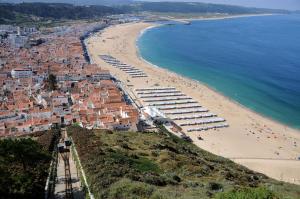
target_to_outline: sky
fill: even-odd
[[[300,10],[300,0],[146,0],[147,1],[183,1],[194,2],[199,1],[197,2],[215,3],[228,4],[245,6],[250,7],[270,8],[280,9],[299,10]]]

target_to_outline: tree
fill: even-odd
[[[48,84],[50,90],[57,90],[57,80],[55,75],[51,74],[50,74],[48,78],[48,82],[49,86]]]
[[[30,139],[4,139],[0,141],[0,198],[8,198],[6,199],[15,198],[42,198],[44,195],[44,188],[48,174],[48,170],[51,159],[50,153],[41,146],[37,141]]]

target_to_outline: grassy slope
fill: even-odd
[[[279,182],[268,178],[262,174],[256,173],[236,164],[231,161],[224,158],[213,155],[199,148],[192,144],[185,142],[178,138],[162,132],[160,134],[154,133],[118,132],[114,132],[97,130],[91,131],[75,127],[71,127],[67,130],[71,133],[88,178],[89,183],[96,198],[209,198],[213,197],[224,198],[241,198],[246,195],[246,198],[291,198],[300,198],[300,190],[299,186]]]
[[[55,144],[54,142],[56,131],[51,131],[36,133],[36,137],[14,138],[0,139],[0,198],[4,198],[8,199],[13,198],[21,198],[25,199],[30,198],[44,198],[46,180],[48,176],[48,171],[51,159],[51,153]]]

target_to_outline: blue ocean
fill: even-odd
[[[293,14],[289,15],[280,15],[238,18],[221,20],[216,20],[194,21],[189,25],[180,24],[159,26],[148,30],[140,37],[137,43],[140,54],[144,59],[156,65],[193,79],[204,83],[226,96],[251,109],[263,115],[287,125],[296,128],[300,129],[300,15]]]

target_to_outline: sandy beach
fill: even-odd
[[[152,65],[144,61],[140,58],[136,45],[136,41],[142,31],[148,28],[155,26],[157,24],[144,23],[132,23],[112,26],[99,33],[96,34],[87,40],[88,50],[93,62],[97,64],[104,69],[109,69],[111,73],[125,84],[127,84],[129,89],[148,87],[156,85],[163,86],[171,86],[176,88],[197,101],[212,112],[227,120],[229,127],[216,130],[211,130],[197,133],[193,132],[187,133],[193,140],[195,144],[201,148],[218,155],[226,157],[249,168],[267,175],[273,178],[293,183],[300,184],[300,161],[297,159],[300,154],[300,132],[264,117],[234,102],[213,90],[209,88],[205,85],[161,68]],[[126,73],[104,62],[98,55],[106,54],[114,57],[125,63],[133,66],[144,71],[149,76],[146,78],[132,78]],[[196,139],[200,134],[203,140]]]
[[[234,18],[251,17],[263,16],[267,16],[276,15],[274,14],[240,14],[242,15],[237,15],[219,16],[213,16],[209,17],[207,16],[189,17],[190,18],[184,17],[180,17],[176,16],[176,17],[169,16],[161,17],[159,18],[164,19],[174,21],[185,23],[187,23],[191,21],[198,20],[217,20],[230,19]],[[278,15],[280,14],[275,14]]]

